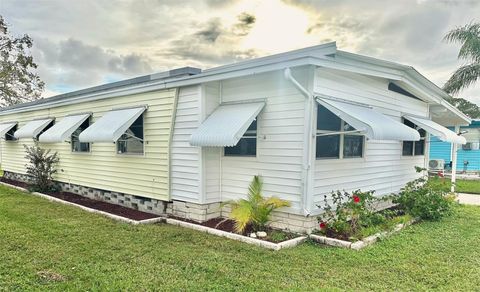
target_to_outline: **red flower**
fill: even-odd
[[[353,200],[355,203],[359,203],[360,201],[360,197],[359,197],[355,195],[353,196]]]
[[[441,171],[439,171],[438,174],[439,177],[443,178],[444,176],[443,172]]]
[[[325,229],[327,225],[325,222],[321,222],[320,225],[320,229]]]

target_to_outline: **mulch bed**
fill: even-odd
[[[220,218],[214,218],[202,223],[187,219],[175,216],[170,215],[169,218],[190,223],[203,226],[212,228],[224,231],[231,233],[236,233],[234,229],[235,221],[230,219]],[[281,242],[273,240],[270,236],[273,232],[282,232],[285,236],[285,240],[287,240],[299,237],[301,235],[274,229],[272,228],[266,228],[265,232],[267,233],[267,237],[261,238],[257,238],[257,239],[271,242],[276,243]],[[242,235],[246,236],[254,232],[252,226],[248,225],[245,230],[245,231]]]
[[[161,217],[159,215],[148,213],[125,207],[101,201],[95,200],[75,194],[67,192],[56,192],[54,193],[50,192],[46,195],[87,207],[123,217],[134,220],[143,220],[155,218]],[[13,185],[28,189],[29,185],[26,183],[12,180],[4,178],[1,178],[0,181]]]

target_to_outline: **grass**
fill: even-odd
[[[476,290],[480,285],[480,235],[480,208],[471,206],[458,207],[456,214],[439,222],[426,222],[408,227],[399,233],[359,252],[335,248],[329,248],[309,242],[292,249],[276,252],[190,230],[168,225],[133,226],[121,223],[68,206],[53,203],[0,185],[0,290],[95,290],[140,290],[221,290],[368,290]]]
[[[480,180],[473,180],[457,179],[456,182],[456,186],[455,191],[458,192],[463,193],[480,194]],[[444,185],[445,189],[445,190],[450,191],[450,185],[451,187],[450,179],[448,178],[442,179],[437,177],[433,177],[429,179],[434,181],[435,179],[436,183]]]
[[[457,180],[456,183],[456,190],[457,192],[466,193],[480,194],[480,180]]]

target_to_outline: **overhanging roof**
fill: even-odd
[[[141,115],[146,109],[146,107],[137,107],[135,108],[121,109],[109,111],[80,134],[79,137],[80,142],[116,142]]]
[[[442,141],[460,144],[466,144],[466,138],[458,135],[454,132],[438,124],[427,118],[417,117],[409,115],[406,115],[403,117],[412,122],[429,133],[437,137]]]
[[[70,141],[72,133],[76,131],[81,124],[90,117],[90,113],[86,114],[82,114],[66,116],[61,120],[49,129],[43,133],[39,137],[39,141],[43,143],[58,143],[68,141]]]
[[[14,137],[18,139],[25,138],[36,138],[51,122],[55,119],[51,118],[44,118],[46,119],[42,119],[34,120],[29,122],[14,133]]]
[[[263,102],[256,102],[254,103],[246,103],[225,105],[220,105],[199,127],[191,136],[190,141],[190,145],[195,146],[226,147],[231,146],[235,146],[245,133],[250,125],[264,107],[265,103]]]
[[[364,134],[367,138],[375,140],[417,141],[421,138],[417,130],[415,130],[376,111],[369,106],[363,105],[325,96],[319,96],[316,99],[319,104],[323,106],[353,127],[354,128]]]

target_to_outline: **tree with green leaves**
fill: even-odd
[[[447,93],[454,95],[473,84],[480,79],[480,23],[472,23],[461,27],[456,28],[447,33],[447,35],[443,39],[448,42],[462,44],[457,58],[466,61],[466,64],[457,69],[443,87]],[[462,98],[450,98],[449,102],[456,106],[460,110],[472,118],[480,118],[480,110],[477,105]]]
[[[34,100],[40,98],[44,87],[44,83],[35,71],[37,65],[34,61],[29,51],[33,44],[31,37],[27,35],[16,37],[9,34],[8,25],[0,14],[0,107],[8,106]]]

